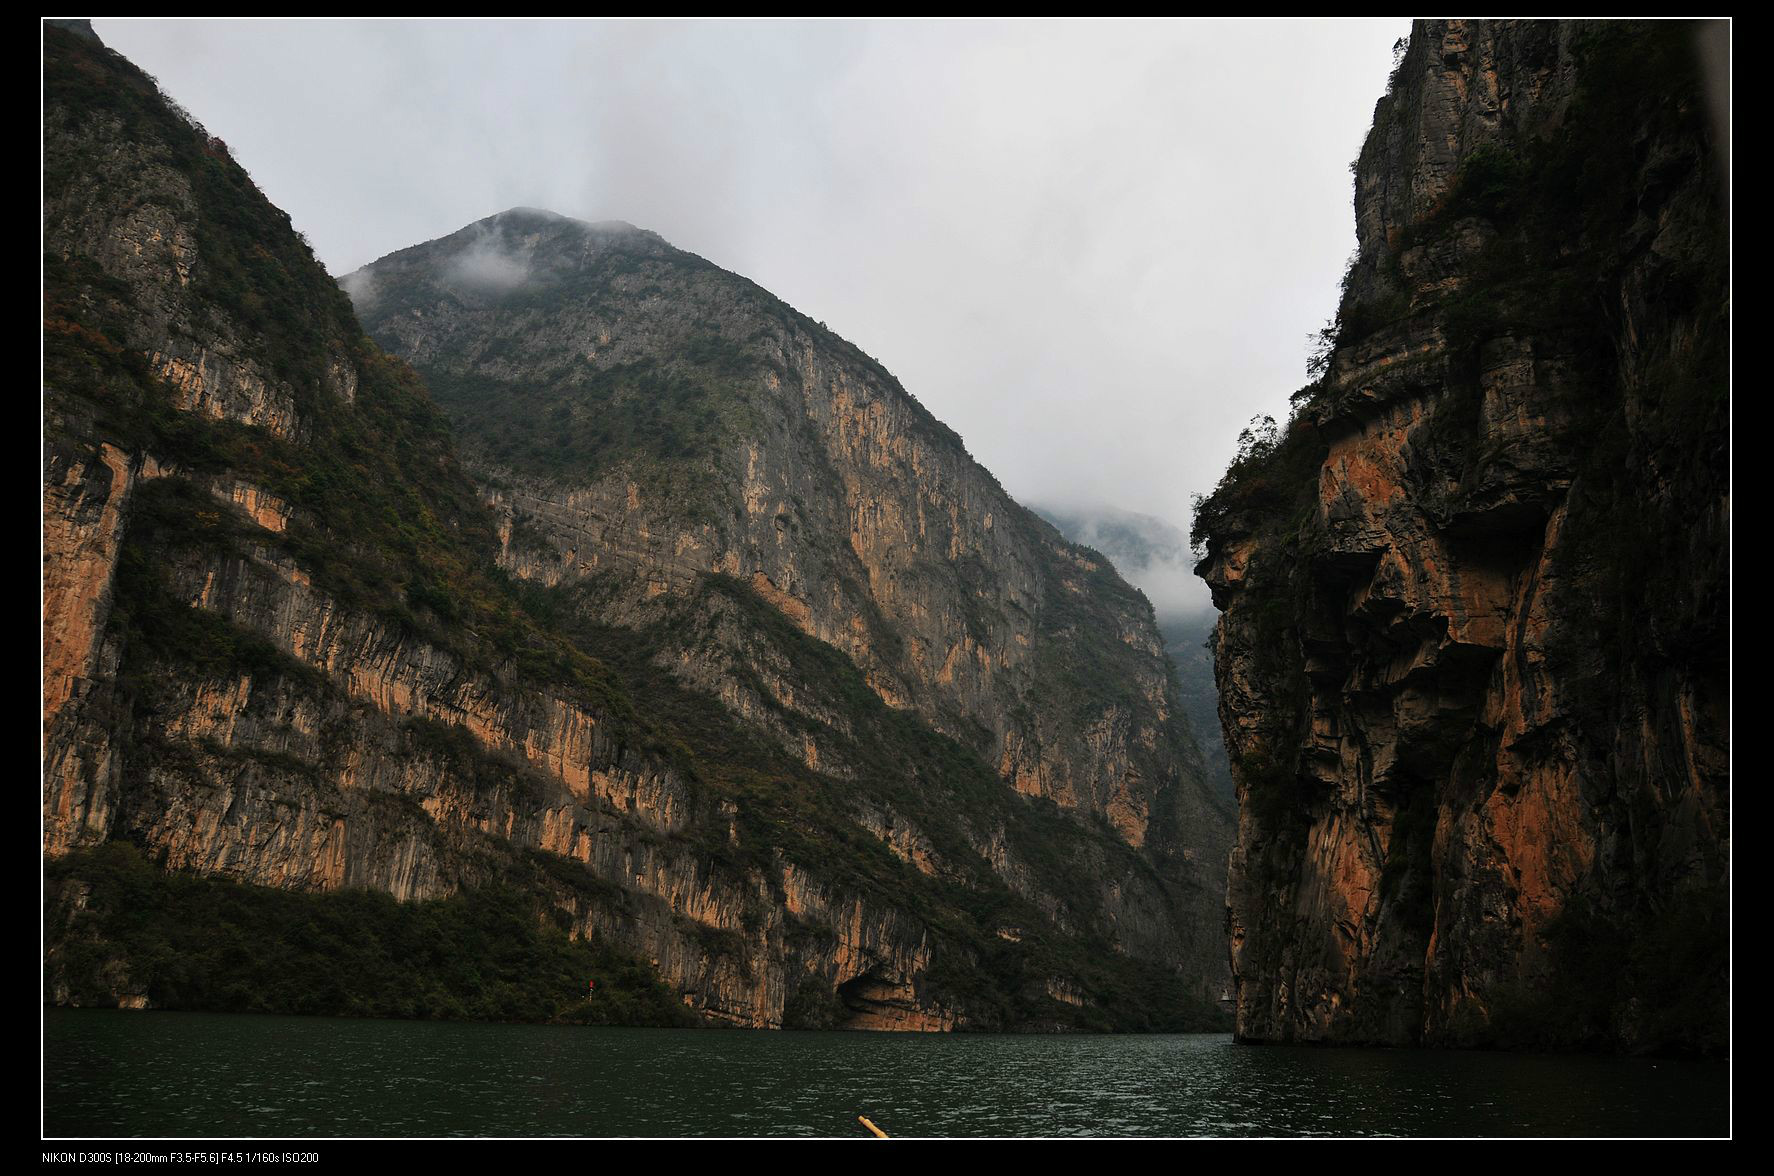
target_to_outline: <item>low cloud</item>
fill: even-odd
[[[1206,585],[1193,571],[1194,558],[1183,530],[1160,518],[1098,504],[1039,504],[1030,507],[1074,542],[1093,548],[1108,558],[1122,577],[1145,594],[1160,618],[1201,616],[1212,610],[1211,599]]]
[[[357,307],[362,308],[372,305],[377,295],[376,281],[372,273],[366,268],[352,272],[338,279],[339,284]]]
[[[529,281],[530,267],[527,258],[507,248],[501,240],[489,232],[470,245],[451,262],[446,272],[447,281],[480,292],[500,293],[516,289]]]

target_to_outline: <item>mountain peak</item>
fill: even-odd
[[[587,232],[608,235],[633,234],[659,239],[657,234],[620,219],[588,221],[558,213],[547,209],[525,206],[515,206],[472,223],[462,231],[485,227],[521,229],[538,229],[557,226],[574,228]]]
[[[503,298],[524,290],[534,291],[571,283],[573,276],[604,264],[603,259],[618,255],[684,260],[690,257],[654,233],[622,220],[588,222],[540,208],[519,205],[477,220],[443,236],[393,253],[338,279],[362,312],[384,295],[389,270],[405,274],[429,274],[460,296]]]
[[[45,18],[43,22],[46,27],[60,29],[102,45],[102,40],[92,27],[90,19],[84,18]]]

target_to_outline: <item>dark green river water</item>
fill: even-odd
[[[867,1115],[892,1136],[1225,1135],[1722,1135],[1729,1129],[1726,1064],[1598,1057],[1235,1046],[1227,1036],[960,1036],[620,1029],[53,1009],[45,1011],[43,1131],[50,1136],[247,1136],[860,1135],[856,1115]]]

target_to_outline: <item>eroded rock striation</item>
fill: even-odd
[[[1231,817],[1204,787],[1148,604],[1104,565],[1019,507],[879,365],[745,281],[636,230],[519,209],[387,260],[347,281],[376,336],[413,362],[433,388],[366,338],[350,302],[227,153],[128,63],[86,37],[45,29],[44,852],[70,862],[104,842],[130,841],[168,870],[306,892],[377,890],[408,901],[514,886],[574,936],[627,951],[707,1021],[907,1029],[1176,1026],[1200,1022],[1223,974],[1220,892]],[[160,1001],[152,962],[98,942],[77,875],[51,895],[50,991],[75,993],[78,960],[125,1004]]]
[[[1200,776],[1195,750],[1176,721],[1177,702],[1150,609],[1095,553],[1072,544],[1016,503],[880,365],[754,285],[624,223],[594,225],[519,208],[386,258],[344,279],[373,338],[419,369],[459,426],[468,460],[505,523],[504,567],[526,580],[551,587],[599,584],[605,608],[642,621],[662,597],[685,597],[710,573],[736,578],[798,629],[850,656],[882,701],[913,712],[984,755],[1020,792],[1108,822],[1129,846],[1206,852],[1215,820],[1190,779]],[[837,766],[815,741],[798,749]]]
[[[1720,1049],[1726,1030],[1728,811],[1728,272],[1720,125],[1707,105],[1703,62],[1718,32],[1683,23],[1418,21],[1354,170],[1358,248],[1316,380],[1284,429],[1256,432],[1196,521],[1220,618],[1215,645],[1223,725],[1242,805],[1229,894],[1238,1035],[1247,1040]]]

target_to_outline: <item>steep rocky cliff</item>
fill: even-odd
[[[1203,790],[1148,606],[1107,568],[1022,511],[877,365],[753,287],[642,233],[518,211],[467,230],[437,280],[461,289],[442,298],[379,267],[369,309],[399,307],[402,326],[376,325],[432,378],[457,431],[410,368],[379,351],[286,217],[264,200],[220,143],[161,97],[151,80],[89,38],[45,29],[44,849],[54,861],[46,964],[51,995],[166,1003],[166,960],[104,937],[123,924],[80,865],[103,842],[131,842],[168,870],[299,892],[385,891],[411,905],[490,888],[526,895],[572,936],[639,957],[686,1006],[722,1023],[916,1028],[1195,1024],[1224,967],[1217,933],[1228,819]]]
[[[739,579],[802,631],[845,652],[887,704],[913,711],[986,757],[1020,792],[1108,822],[1129,846],[1208,851],[1216,817],[1192,782],[1200,773],[1177,709],[1150,609],[1097,555],[1076,547],[1016,503],[880,365],[754,285],[626,224],[591,225],[532,210],[513,210],[384,259],[344,279],[372,336],[418,369],[457,424],[472,466],[507,523],[503,564],[519,577],[550,587],[595,585],[603,615],[641,624],[714,573]],[[755,712],[764,701],[713,662],[690,673]],[[831,701],[776,699],[812,718]],[[834,763],[814,740],[800,747],[813,763]]]
[[[372,336],[421,372],[456,425],[470,466],[502,521],[502,565],[565,614],[652,633],[652,660],[689,687],[715,694],[817,774],[849,779],[870,767],[849,736],[857,701],[798,672],[795,652],[760,639],[772,627],[795,631],[843,654],[887,707],[916,715],[978,756],[1019,793],[1110,834],[1157,873],[1113,871],[1087,884],[1112,917],[1116,938],[1140,954],[1177,962],[1211,956],[1220,930],[1208,896],[1219,889],[1225,819],[1205,788],[1149,606],[1097,555],[1072,545],[1016,503],[880,365],[751,283],[623,223],[590,224],[519,208],[379,261],[343,280]],[[1031,882],[1012,845],[1002,873],[1032,900],[1051,906],[1062,897]],[[900,839],[928,840],[911,815],[893,808],[865,816]],[[772,626],[710,610],[730,599],[773,611]]]
[[[1707,104],[1700,52],[1716,34],[1687,24],[1433,21],[1416,24],[1354,171],[1359,245],[1319,366],[1286,427],[1256,431],[1196,521],[1220,619],[1215,645],[1223,724],[1242,806],[1229,895],[1238,1032],[1244,1039],[1720,1049],[1726,1032],[1728,812],[1728,251],[1718,124]]]

